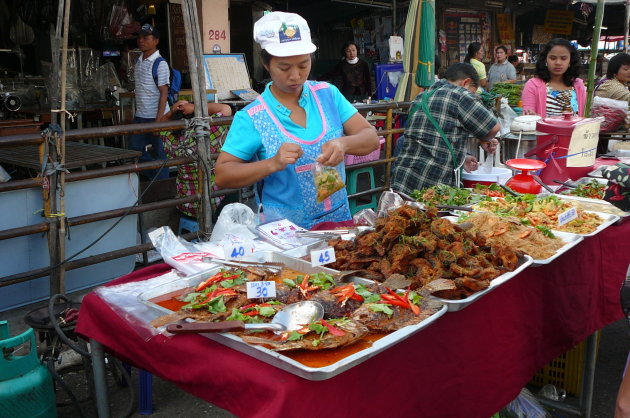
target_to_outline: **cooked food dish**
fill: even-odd
[[[321,166],[315,175],[314,179],[317,191],[317,202],[320,203],[337,191],[344,188],[345,184],[336,168],[332,167],[327,167]]]
[[[563,191],[562,194],[595,199],[603,199],[606,186],[594,179],[593,179],[585,183],[579,184],[576,188]]]
[[[244,341],[251,344],[263,344],[276,351],[298,350],[319,350],[345,346],[356,342],[370,332],[391,332],[408,325],[417,324],[440,310],[443,304],[426,294],[408,290],[404,293],[399,293],[378,283],[367,286],[353,283],[340,283],[332,276],[326,273],[304,274],[286,268],[277,275],[258,268],[249,268],[224,270],[202,282],[193,289],[174,298],[181,303],[176,312],[154,320],[151,325],[158,327],[186,318],[207,321],[239,320],[248,323],[270,323],[274,315],[286,305],[304,300],[318,301],[324,308],[324,319],[305,324],[300,329],[276,335],[268,332],[247,331],[240,334]],[[275,299],[248,299],[246,287],[247,281],[273,280],[276,284],[276,295]]]
[[[473,208],[489,211],[501,216],[514,216],[521,220],[522,223],[533,226],[542,226],[550,229],[579,234],[588,234],[596,230],[604,221],[601,217],[593,213],[585,212],[571,201],[561,199],[553,195],[539,198],[534,195],[526,194],[517,197],[509,196],[490,201],[485,201],[475,204]],[[558,220],[558,216],[575,206],[577,213],[577,218],[563,225],[559,225]]]
[[[488,196],[483,196],[474,193],[467,189],[458,188],[444,185],[437,185],[432,187],[421,190],[414,190],[411,195],[414,198],[419,202],[423,203],[430,206],[439,205],[445,205],[462,206],[482,200],[487,200]]]
[[[470,226],[467,232],[474,233],[479,233],[486,237],[489,242],[514,248],[518,248],[535,259],[544,260],[554,255],[565,243],[560,239],[554,236],[550,230],[543,226],[535,227],[530,227],[523,225],[519,219],[514,217],[502,217],[489,213],[472,213],[472,214],[461,217],[459,221],[463,225]]]
[[[333,240],[328,243],[335,248],[336,260],[330,267],[340,270],[357,270],[356,274],[366,278],[382,282],[389,279],[393,275],[402,275],[411,281],[410,289],[422,289],[426,287],[435,295],[448,299],[463,299],[478,291],[488,288],[492,280],[504,273],[515,270],[519,264],[520,251],[503,245],[497,245],[489,242],[480,234],[473,235],[447,220],[437,216],[437,209],[433,207],[425,211],[406,205],[390,212],[385,218],[379,218],[375,230],[361,234],[353,241]],[[432,282],[442,280],[439,287],[429,286]]]

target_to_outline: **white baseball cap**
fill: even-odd
[[[274,56],[283,57],[310,54],[314,52],[317,48],[311,41],[311,36],[309,27],[305,19],[295,13],[275,12],[267,13],[254,24],[254,40],[265,50],[270,54]]]

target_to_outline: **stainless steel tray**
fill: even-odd
[[[533,259],[529,255],[524,255],[520,265],[514,271],[502,274],[490,282],[490,286],[488,288],[478,292],[464,299],[456,300],[451,300],[440,298],[436,298],[446,304],[449,312],[459,311],[470,305],[470,304],[484,296],[504,283],[508,281],[524,270],[526,268],[533,263]]]
[[[580,206],[581,209],[594,212],[619,216],[620,220],[624,220],[630,217],[630,212],[625,212],[608,202],[604,200],[587,198],[577,196],[565,195],[556,195],[562,199],[570,200]]]
[[[597,227],[594,231],[586,234],[577,234],[564,231],[557,231],[553,229],[554,233],[559,232],[563,232],[584,237],[588,237],[593,236],[597,234],[606,228],[614,224],[620,220],[619,216],[606,213],[597,212],[593,211],[586,210],[583,212],[593,213],[598,215],[605,221]]]
[[[420,323],[399,329],[374,342],[371,347],[367,348],[342,359],[330,365],[317,368],[307,366],[292,359],[282,354],[257,345],[250,345],[234,334],[226,333],[206,333],[202,335],[219,343],[271,365],[308,380],[316,381],[329,379],[365,361],[386,349],[402,341],[431,324],[448,311],[445,304],[440,310]],[[152,299],[179,290],[193,287],[220,270],[219,268],[214,268],[205,272],[168,283],[146,291],[137,297],[140,302],[154,309],[157,316],[172,313],[172,311],[149,301]],[[285,263],[289,268],[308,273],[325,272],[334,274],[338,271],[322,267],[312,267],[311,263],[274,252],[261,252],[253,255],[249,260],[280,262]],[[352,278],[349,280],[361,282],[366,279]]]
[[[580,235],[559,231],[553,231],[554,235],[564,241],[565,245],[558,249],[554,255],[545,259],[533,259],[533,266],[541,265],[545,265],[550,263],[561,255],[565,253],[575,246],[585,238]]]

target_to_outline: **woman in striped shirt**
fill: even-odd
[[[522,94],[523,114],[536,115],[543,117],[558,115],[567,112],[583,116],[586,99],[586,90],[583,80],[578,77],[581,65],[579,55],[575,48],[568,40],[561,38],[555,38],[543,47],[536,64],[536,76],[528,81],[525,85]]]

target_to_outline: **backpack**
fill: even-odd
[[[177,101],[179,92],[181,88],[182,79],[181,72],[169,66],[169,86],[167,100],[170,106]],[[158,68],[160,63],[166,60],[160,56],[154,61],[152,69],[152,75],[157,88],[158,86]]]

